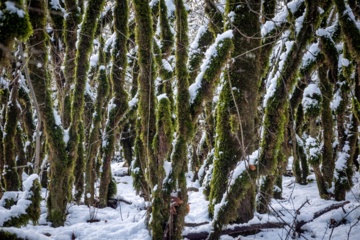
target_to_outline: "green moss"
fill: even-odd
[[[5,204],[3,206],[4,208],[9,209],[17,203],[17,201],[16,201],[12,198],[8,198],[10,199],[5,199]]]
[[[203,176],[199,176],[199,182],[200,182],[204,183],[202,184],[204,188],[203,193],[204,194],[206,199],[209,200],[209,198],[211,190],[211,186],[210,181],[211,179],[208,175],[206,179],[205,178],[206,176],[205,171]],[[207,169],[213,164],[214,157],[214,153],[212,152],[210,152],[207,157],[204,168]]]
[[[194,82],[198,74],[200,66],[205,55],[205,51],[213,41],[214,37],[212,33],[208,27],[207,27],[205,32],[203,32],[198,41],[198,49],[191,49],[189,59],[189,69],[190,77],[189,82],[190,84]]]
[[[196,97],[191,105],[192,124],[194,124],[197,120],[198,115],[202,112],[202,104],[211,100],[216,86],[219,81],[219,78],[222,71],[222,67],[224,66],[228,59],[230,55],[230,53],[233,48],[233,42],[230,38],[225,38],[217,43],[216,49],[217,55],[213,56],[209,59],[209,67],[205,71],[201,83],[201,87],[198,91]]]
[[[360,32],[355,23],[350,16],[348,11],[346,9],[345,1],[341,0],[335,0],[334,2],[336,6],[337,10],[337,11],[342,14],[339,16],[339,20],[341,28],[345,38],[345,40],[349,47],[353,56],[358,60],[360,59]]]
[[[16,234],[5,231],[7,230],[0,229],[0,239],[5,240],[26,240],[23,238],[21,238],[16,235]]]
[[[220,208],[216,216],[214,216],[213,224],[212,226],[213,230],[210,234],[209,239],[214,240],[220,238],[221,232],[223,227],[231,221],[235,221],[238,216],[238,211],[239,205],[244,199],[248,197],[247,194],[249,189],[255,184],[252,179],[255,179],[255,173],[244,171],[240,176],[236,178],[235,182],[229,189],[224,202]],[[253,210],[253,206],[249,205],[247,207]]]
[[[140,159],[146,163],[142,164],[144,171],[147,166],[149,175],[148,179],[152,189],[158,183],[157,174],[157,168],[156,157],[153,152],[152,145],[150,140],[153,139],[156,133],[155,98],[155,94],[154,81],[155,77],[153,49],[153,20],[151,16],[150,8],[147,2],[136,0],[134,2],[136,27],[135,36],[138,47],[138,57],[140,72],[138,79],[139,94],[138,113],[141,118],[140,128],[140,138],[146,154],[146,157]]]
[[[318,73],[320,81],[320,89],[322,93],[323,97],[322,102],[322,107],[321,115],[323,131],[323,138],[322,161],[322,168],[321,168],[323,175],[324,180],[330,188],[333,178],[333,174],[335,167],[335,162],[333,154],[333,127],[334,129],[332,111],[330,106],[331,104],[331,99],[333,98],[332,89],[333,89],[330,80],[331,76],[327,76],[326,73],[329,67],[325,66],[320,68]],[[338,65],[333,64],[334,68]]]
[[[0,42],[10,51],[3,51],[3,48],[0,49],[0,63],[4,63],[7,64],[9,60],[9,54],[12,50],[15,39],[16,38],[22,41],[26,41],[33,32],[33,29],[30,23],[28,13],[23,8],[23,1],[8,1],[7,4],[15,4],[15,6],[19,10],[16,12],[10,11],[6,9],[6,4],[4,3],[0,5],[1,16],[0,19]]]
[[[209,212],[211,216],[214,212],[214,205],[220,202],[228,184],[229,173],[235,166],[241,156],[241,150],[238,142],[235,136],[234,128],[238,128],[237,116],[230,115],[229,110],[233,104],[231,89],[227,80],[226,79],[220,95],[219,103],[217,109],[216,141],[214,163],[214,167],[211,185],[210,199]]]
[[[171,104],[168,98],[161,98],[158,103],[157,114],[157,123],[156,127],[157,129],[155,137],[153,141],[153,148],[158,158],[162,162],[167,159],[169,152],[170,154],[172,140],[173,136],[173,130],[171,112]]]
[[[116,33],[116,38],[112,52],[112,57],[113,63],[110,78],[112,85],[112,92],[114,96],[112,103],[114,107],[109,112],[108,120],[105,129],[106,143],[103,147],[103,153],[102,158],[103,162],[100,186],[100,201],[101,205],[106,206],[108,193],[108,187],[111,180],[111,168],[110,166],[112,157],[115,149],[116,137],[120,121],[128,109],[127,98],[127,93],[125,90],[125,77],[127,66],[127,49],[126,47],[128,31],[128,1],[117,1],[114,10],[114,30]]]
[[[297,139],[296,150],[297,157],[293,164],[293,173],[296,179],[296,182],[300,184],[307,184],[307,177],[309,174],[309,168],[307,160],[307,158],[304,146],[302,145],[304,144],[301,139]]]
[[[163,237],[163,230],[165,226],[163,224],[164,219],[159,219],[153,220],[149,223],[149,225],[151,229],[151,233],[152,239],[162,239]],[[161,206],[162,206],[166,203],[164,203],[160,193],[159,194],[159,190],[156,191],[151,194],[153,195],[152,202],[151,212],[152,216],[161,216]]]
[[[305,110],[305,115],[311,118],[314,118],[320,115],[321,109],[322,96],[321,94],[313,93],[311,96],[309,95],[304,96],[309,99],[311,99],[311,104],[308,104],[304,110]]]
[[[29,4],[29,11],[30,19],[34,29],[39,29],[29,38],[29,45],[38,47],[36,49],[32,48],[29,49],[29,55],[30,57],[28,65],[35,93],[43,123],[49,149],[49,154],[52,160],[50,165],[51,171],[51,179],[49,187],[50,193],[48,198],[49,218],[55,226],[63,225],[65,220],[65,215],[70,188],[69,187],[69,182],[72,172],[65,167],[69,165],[69,159],[73,152],[68,153],[65,148],[65,144],[63,140],[63,129],[57,125],[54,116],[54,112],[50,90],[50,79],[47,66],[47,62],[48,58],[47,54],[48,38],[45,31],[46,19],[46,7],[44,1],[31,1]],[[41,63],[43,68],[36,67],[37,63]]]
[[[2,139],[4,151],[4,177],[5,189],[8,191],[16,191],[20,190],[21,184],[20,186],[20,181],[19,176],[16,170],[17,163],[16,162],[16,149],[17,145],[16,143],[17,129],[18,131],[17,124],[19,119],[20,111],[17,104],[18,94],[18,81],[13,81],[11,88],[11,93],[8,100],[9,102],[7,105],[6,116],[6,120],[4,128],[4,132],[8,133]]]
[[[232,221],[243,223],[248,221],[253,217],[255,197],[255,189],[252,184],[252,179],[243,187],[238,186],[235,184],[245,184],[244,182],[237,182],[228,190],[229,178],[234,167],[252,153],[256,139],[256,132],[254,127],[257,109],[257,100],[259,73],[259,60],[260,52],[253,49],[258,49],[260,45],[260,38],[247,39],[244,35],[250,36],[258,36],[260,29],[257,15],[248,8],[250,4],[253,11],[260,11],[260,4],[256,1],[249,1],[249,5],[234,1],[227,1],[226,8],[226,13],[235,12],[234,17],[228,20],[226,27],[229,28],[239,29],[240,31],[233,30],[234,37],[231,40],[234,47],[231,54],[233,58],[224,74],[224,81],[217,108],[215,157],[213,174],[211,184],[209,213],[213,216],[215,205],[223,200],[225,191],[228,191],[227,199],[235,203],[234,206],[222,209],[223,219],[219,220],[219,216],[215,216],[215,221],[214,226],[218,235],[221,230],[222,225]],[[230,199],[229,194],[233,196],[236,199]],[[242,54],[245,52],[252,52],[248,54]]]
[[[117,185],[115,179],[116,178],[111,177],[111,180],[108,186],[108,192],[107,199],[114,198],[112,197],[116,196],[117,192]]]
[[[33,220],[32,221],[35,226],[38,222],[39,217],[40,219],[40,201],[42,200],[41,195],[41,187],[38,180],[34,180],[33,184],[28,193],[27,200],[31,201],[30,205],[28,206],[26,210],[26,214],[20,214],[19,216],[13,217],[12,217],[3,224],[4,227],[19,227],[24,226],[28,224],[29,220]]]
[[[81,22],[79,8],[73,6],[77,6],[76,0],[69,0],[65,1],[64,0],[65,8],[68,14],[63,23],[62,23],[64,28],[63,35],[65,46],[65,58],[63,63],[64,69],[64,76],[66,84],[64,84],[62,100],[61,98],[60,104],[61,102],[62,117],[62,121],[63,127],[67,129],[70,125],[72,116],[71,115],[72,108],[71,101],[73,91],[71,88],[75,81],[76,57],[77,49],[76,44],[77,40],[77,32],[78,24]]]
[[[163,57],[163,58],[167,58],[170,55],[174,41],[174,37],[172,32],[171,29],[170,23],[171,19],[168,18],[167,9],[166,5],[165,0],[160,0],[159,4],[159,16],[161,32],[161,50]]]
[[[32,107],[29,95],[22,86],[19,89],[19,98],[21,106],[23,110],[23,114],[21,114],[22,119],[21,124],[22,122],[22,127],[24,130],[24,134],[26,134],[26,140],[29,142],[33,142],[33,135],[36,129],[35,130],[36,127],[34,123],[32,113],[33,115]],[[35,149],[34,144],[28,144],[25,148],[26,159],[25,166],[26,162],[31,162],[32,159],[35,153]],[[21,174],[18,175],[21,176]]]
[[[85,138],[84,134],[85,134],[84,126],[82,122],[80,122],[79,125],[79,132],[80,136],[79,139],[79,143],[76,161],[75,164],[74,175],[72,176],[72,180],[70,183],[71,187],[74,183],[75,187],[75,191],[74,200],[78,203],[80,203],[81,198],[84,191],[84,180],[85,160],[85,153],[84,146],[83,146]],[[71,191],[69,191],[69,199],[72,199]]]
[[[145,173],[146,171],[145,150],[140,138],[140,134],[141,128],[140,126],[141,122],[140,118],[137,118],[136,123],[136,131],[134,147],[135,158],[132,163],[131,166],[131,174],[133,178],[133,185],[137,192],[139,194],[144,197],[145,201],[150,201],[150,186],[148,177]]]
[[[344,122],[338,122],[338,129],[342,129],[341,128],[340,124],[344,124],[344,136],[339,138],[339,143],[338,150],[342,153],[338,153],[342,158],[345,157],[345,159],[335,159],[338,161],[342,161],[346,160],[346,165],[339,169],[339,168],[336,169],[335,178],[335,187],[334,194],[337,201],[345,200],[346,192],[350,190],[353,185],[353,179],[352,181],[353,171],[353,163],[354,157],[356,153],[356,149],[358,144],[357,140],[359,134],[357,130],[359,125],[358,121],[355,117],[350,115],[348,118],[348,123]]]
[[[85,201],[87,205],[91,206],[94,202],[94,195],[95,191],[94,186],[96,178],[96,171],[94,170],[96,167],[96,161],[97,155],[100,149],[101,140],[100,139],[100,132],[99,130],[103,121],[104,113],[103,106],[107,104],[107,99],[109,95],[109,81],[106,73],[106,69],[102,68],[104,69],[100,69],[96,79],[98,81],[97,96],[94,105],[95,110],[91,121],[91,127],[88,134],[87,145],[88,146],[87,159],[85,169],[86,173],[85,178],[86,187],[85,185]],[[103,38],[100,38],[99,61],[100,66],[105,64],[104,42]],[[90,198],[87,197],[88,193],[90,194]]]
[[[309,23],[302,28],[296,37],[294,46],[289,51],[287,57],[284,62],[284,66],[280,74],[281,77],[277,79],[277,86],[274,95],[268,99],[265,111],[265,117],[263,125],[265,130],[263,135],[261,144],[262,150],[259,161],[260,165],[260,173],[272,173],[276,168],[277,160],[276,162],[278,152],[284,135],[284,129],[285,123],[284,112],[288,105],[287,97],[287,93],[292,89],[295,82],[297,69],[300,66],[304,51],[302,51],[312,39],[312,36],[308,34],[311,29],[319,24],[320,19],[318,11],[318,3],[309,0],[305,2],[307,8],[304,21]]]
[[[211,30],[214,36],[221,33],[223,30],[224,26],[223,19],[223,15],[219,9],[217,7],[214,1],[212,0],[206,0],[205,3],[205,12],[209,18],[211,20],[209,24]]]

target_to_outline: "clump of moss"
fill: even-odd
[[[27,207],[25,211],[27,213],[22,213],[17,216],[13,216],[8,220],[4,222],[3,226],[6,227],[19,227],[27,225],[30,220],[32,221],[34,225],[38,223],[38,219],[40,218],[40,212],[41,190],[41,186],[38,179],[37,178],[32,180],[32,186],[23,193],[24,194],[23,198],[19,199],[19,201],[17,201],[17,204],[26,205],[27,205]],[[16,200],[12,199],[11,199],[13,203]],[[30,204],[28,203],[30,200]],[[0,239],[4,239],[2,238],[0,237]],[[9,202],[11,201],[6,201]]]
[[[9,209],[16,204],[17,201],[12,198],[7,198],[9,199],[5,199],[4,202],[5,202],[3,207],[7,209]]]
[[[32,26],[31,26],[28,13],[22,9],[22,0],[16,1],[8,1],[4,3],[0,3],[0,42],[4,45],[5,49],[1,48],[0,51],[0,63],[7,63],[9,59],[9,54],[13,46],[15,38],[24,41],[28,39],[28,38],[33,32]]]
[[[32,202],[26,211],[30,219],[33,223],[35,225],[37,224],[40,217],[40,203],[42,199],[41,196],[41,186],[38,179],[34,180],[34,181],[29,193],[31,197],[30,198],[31,202]]]
[[[5,240],[25,240],[22,238],[17,237],[17,235],[6,231],[4,230],[0,230],[0,239]]]

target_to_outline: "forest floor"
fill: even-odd
[[[257,214],[249,223],[241,225],[228,225],[221,240],[238,239],[331,239],[339,240],[348,239],[355,240],[360,238],[360,173],[355,173],[354,178],[354,186],[346,198],[347,202],[338,202],[330,200],[323,200],[319,196],[314,176],[309,175],[310,183],[306,185],[295,184],[293,177],[283,177],[283,200],[272,200],[271,206],[272,214]],[[42,200],[42,213],[38,227],[29,224],[21,229],[13,228],[5,228],[10,231],[30,240],[53,239],[59,240],[78,239],[93,240],[108,239],[131,240],[144,240],[151,239],[145,225],[146,213],[144,200],[136,194],[132,186],[132,178],[127,175],[127,170],[121,162],[112,164],[113,174],[117,182],[117,197],[118,201],[116,209],[108,207],[103,209],[89,208],[84,205],[71,205],[68,210],[67,220],[64,227],[52,228],[46,220],[46,202]],[[195,236],[204,236],[212,227],[207,212],[208,203],[205,199],[199,183],[190,181],[192,176],[188,176],[188,184],[190,188],[189,197],[190,211],[185,220],[187,226],[182,234],[191,238]],[[268,222],[281,224],[286,226],[279,228],[263,228]],[[251,231],[262,227],[262,231]],[[43,198],[47,193],[43,189]],[[240,230],[252,230],[245,233]],[[89,220],[97,220],[90,224]],[[193,224],[201,226],[190,226]],[[236,235],[226,235],[232,233]]]

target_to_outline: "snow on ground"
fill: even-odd
[[[126,175],[128,168],[122,167],[123,163],[113,163],[112,167],[114,176],[118,184],[118,198],[131,203],[120,202],[116,209],[109,208],[99,209],[90,209],[83,205],[71,205],[68,210],[69,214],[64,227],[54,228],[50,227],[46,221],[46,202],[42,201],[42,212],[39,226],[28,225],[20,229],[14,228],[4,228],[10,231],[31,239],[44,239],[67,240],[73,239],[86,240],[116,239],[123,240],[146,240],[151,239],[145,225],[146,212],[144,200],[135,194],[131,177]],[[248,224],[285,221],[290,224],[294,224],[294,219],[307,221],[313,218],[315,213],[339,202],[322,200],[319,196],[314,176],[310,175],[310,184],[304,186],[294,183],[294,177],[283,177],[283,200],[273,200],[271,206],[274,210],[272,214],[257,214]],[[354,179],[354,187],[347,195],[347,200],[351,202],[342,207],[329,212],[304,225],[302,229],[306,230],[299,239],[348,239],[352,240],[359,239],[360,233],[360,223],[357,224],[360,214],[360,174],[356,173]],[[192,175],[188,175],[188,183],[192,190],[189,193],[190,212],[185,219],[185,223],[203,223],[197,227],[186,227],[183,234],[208,231],[211,229],[210,220],[207,213],[208,203],[205,199],[198,182],[190,182]],[[281,229],[270,229],[264,230],[254,235],[242,236],[241,239],[291,239],[293,231],[289,231],[289,226]],[[344,222],[335,228],[330,228],[330,222]],[[234,238],[228,235],[223,235],[221,240],[240,239],[239,237]],[[100,220],[99,222],[88,223],[91,217]],[[240,225],[231,225],[229,229]],[[43,196],[47,194],[44,189]]]

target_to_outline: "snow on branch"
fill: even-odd
[[[228,30],[222,34],[218,35],[216,39],[214,44],[209,47],[205,54],[205,58],[201,66],[200,71],[195,81],[189,88],[190,98],[190,102],[193,116],[197,116],[200,111],[200,105],[207,99],[211,99],[216,83],[220,75],[222,67],[224,66],[227,60],[233,45],[232,40],[233,34],[232,30]]]
[[[304,0],[296,0],[298,1],[293,1],[287,4],[287,7],[282,9],[273,19],[265,22],[261,29],[261,34],[264,38],[265,37],[272,34],[277,29],[282,26],[286,23],[288,22],[289,10],[291,14],[293,14],[298,11],[303,4],[304,4]]]

